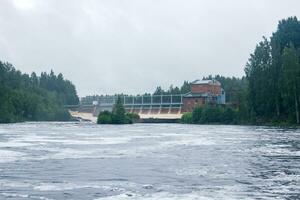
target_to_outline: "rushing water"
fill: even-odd
[[[144,199],[148,200],[215,199],[300,199],[300,131],[291,129],[287,130],[264,127],[232,126],[206,126],[171,124],[140,124],[120,126],[103,126],[87,123],[25,123],[19,124],[0,125],[0,199],[21,200],[25,199],[50,200],[69,199],[98,200],[135,200]]]

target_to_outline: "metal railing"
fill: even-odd
[[[131,96],[120,96],[121,99],[124,106],[143,106],[141,105],[149,106],[170,105],[180,105],[182,104],[182,100],[184,95],[180,94],[181,95],[151,95]],[[117,100],[118,96],[102,96],[95,98],[88,101],[82,101],[81,104],[82,106],[87,105],[93,105],[93,101],[94,103],[95,101],[98,106],[110,106],[114,104]]]

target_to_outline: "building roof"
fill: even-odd
[[[193,80],[192,84],[197,85],[208,85],[206,84],[213,85],[220,85],[222,84],[218,81],[214,79],[208,80],[200,80],[198,79],[194,81]]]
[[[187,93],[183,96],[186,97],[208,97],[215,96],[210,93],[204,92],[206,93],[194,93],[191,92]]]

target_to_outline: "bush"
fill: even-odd
[[[202,112],[201,118],[200,121],[202,123],[216,123],[221,121],[220,119],[222,115],[222,109],[218,107],[214,106],[205,106]]]
[[[120,119],[122,118],[113,113],[108,111],[103,111],[98,115],[97,122],[99,124],[131,124],[138,121],[140,118],[141,117],[137,114],[133,113],[126,113],[124,118],[121,122]]]
[[[140,119],[140,116],[138,114],[134,113],[126,113],[127,116],[134,120],[136,120]]]
[[[237,123],[237,119],[238,113],[237,111],[230,107],[224,107],[212,105],[206,105],[201,107],[199,106],[194,109],[192,113],[184,113],[181,119],[182,124],[183,123],[187,123],[192,124],[190,123],[201,124],[219,123],[222,124],[233,124]]]
[[[228,107],[226,108],[225,109],[222,116],[222,121],[227,124],[231,124],[236,122],[236,113],[232,108]]]
[[[195,107],[192,113],[192,122],[195,123],[200,123],[201,118],[202,114],[202,109],[203,111],[202,107],[198,106],[196,107]]]
[[[184,113],[181,118],[181,122],[184,123],[189,124],[193,123],[193,114],[190,112],[186,112],[188,113]]]
[[[138,114],[134,113],[126,113],[125,117],[127,121],[132,122],[130,123],[138,122],[140,118],[140,116]]]
[[[99,116],[98,114],[97,123],[100,124],[112,124],[113,120],[112,122],[112,113],[108,111],[103,111],[105,112],[100,112]]]

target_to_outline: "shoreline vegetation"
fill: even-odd
[[[21,72],[17,70],[9,63],[0,62],[0,123],[9,123],[29,121],[70,121],[72,118],[68,110],[63,108],[63,105],[71,105],[78,104],[79,100],[75,87],[69,80],[64,79],[62,74],[55,75],[53,71],[48,74],[43,71],[39,77],[34,72],[30,75]]]
[[[208,125],[229,125],[262,126],[272,126],[281,127],[300,128],[299,124],[297,124],[285,121],[250,121],[244,120],[240,118],[240,114],[238,110],[231,108],[227,106],[213,106],[208,105],[204,106],[199,106],[194,109],[193,112],[188,112],[183,114],[179,122],[183,124],[187,124]]]
[[[280,21],[276,30],[270,38],[263,37],[263,40],[257,44],[244,69],[246,75],[240,78],[232,77],[225,77],[220,75],[204,77],[202,79],[215,79],[220,82],[223,88],[226,92],[226,105],[203,105],[195,108],[193,112],[183,114],[180,122],[188,124],[225,124],[248,125],[294,126],[299,126],[300,120],[300,21],[295,17],[290,17]],[[68,121],[73,119],[67,109],[63,108],[64,105],[75,105],[79,103],[79,99],[74,85],[69,81],[64,78],[62,74],[55,75],[53,71],[48,74],[44,72],[38,77],[34,72],[30,75],[22,73],[14,68],[11,64],[0,62],[0,123],[6,123],[28,121]],[[108,111],[101,112],[97,119],[97,123],[102,124],[130,124],[136,122],[143,122],[139,115],[126,113],[119,98],[111,113]],[[190,83],[185,80],[181,87],[173,87],[172,84],[168,90],[163,90],[161,86],[156,88],[154,95],[167,94],[184,94],[190,91]]]
[[[263,37],[263,41],[256,45],[254,52],[250,56],[245,68],[246,77],[244,77],[247,85],[244,90],[240,90],[237,101],[230,101],[223,107],[211,105],[207,105],[197,108],[191,113],[185,113],[181,120],[183,123],[204,124],[214,123],[229,124],[269,125],[282,126],[299,126],[300,120],[300,28],[300,21],[295,17],[291,17],[280,21],[276,30],[269,39]],[[227,93],[226,83],[219,80]],[[214,77],[218,80],[221,77]]]
[[[132,113],[126,113],[120,97],[118,97],[116,102],[113,108],[112,112],[108,111],[104,111],[99,113],[97,120],[97,124],[131,124],[139,121],[140,117],[138,114]]]

